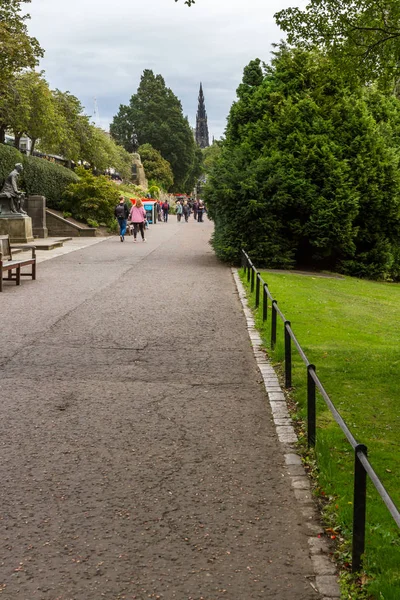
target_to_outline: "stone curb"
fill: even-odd
[[[312,586],[322,595],[323,600],[334,600],[340,597],[336,565],[331,559],[327,540],[317,536],[322,531],[316,519],[317,512],[311,491],[309,479],[295,450],[294,445],[298,440],[288,411],[284,392],[280,386],[278,378],[268,358],[262,348],[262,340],[256,328],[252,312],[248,304],[246,292],[238,274],[238,270],[233,267],[232,272],[247,323],[247,327],[256,362],[261,374],[268,397],[279,441],[282,445],[285,461],[288,468],[294,495],[301,509],[309,535],[308,541],[310,555],[315,575],[315,579]]]

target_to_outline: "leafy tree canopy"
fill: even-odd
[[[190,169],[188,173],[185,181],[184,186],[182,191],[188,194],[191,194],[197,184],[200,177],[204,170],[203,163],[203,153],[200,147],[196,143],[194,149],[193,161]]]
[[[162,156],[162,155],[149,144],[144,144],[138,148],[145,171],[147,179],[153,181],[166,190],[170,189],[173,184],[173,173],[170,164]]]
[[[30,0],[2,0],[0,6],[0,94],[6,89],[10,78],[16,73],[22,69],[35,67],[38,63],[38,59],[43,55],[43,51],[38,42],[34,37],[29,37],[26,22],[29,18],[28,14],[22,15],[22,5],[30,2]]]
[[[180,191],[184,188],[194,162],[195,146],[194,138],[189,123],[183,115],[180,101],[173,93],[171,89],[166,87],[164,79],[161,75],[156,75],[150,70],[144,70],[137,93],[132,96],[128,106],[121,105],[119,112],[114,118],[110,128],[111,133],[118,143],[122,144],[128,152],[144,144],[150,144],[170,163],[174,177],[174,190]]]
[[[278,25],[287,32],[289,43],[308,48],[315,46],[328,50],[330,54],[341,62],[341,66],[352,72],[356,71],[361,80],[368,82],[377,78],[387,81],[397,80],[400,75],[400,4],[398,0],[311,0],[304,10],[297,8],[289,8],[278,12],[275,16]]]
[[[218,140],[215,140],[212,145],[202,150],[203,156],[203,169],[206,174],[211,172],[213,167],[220,155],[222,150],[222,142]]]

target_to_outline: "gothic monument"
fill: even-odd
[[[209,136],[207,120],[207,115],[205,107],[204,95],[203,92],[202,85],[200,82],[200,88],[198,100],[198,108],[196,120],[196,127],[195,138],[198,145],[203,149],[209,146]]]

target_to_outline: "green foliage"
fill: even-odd
[[[163,158],[160,152],[147,143],[142,145],[138,149],[145,172],[148,180],[153,180],[164,189],[168,190],[172,187],[174,179],[172,169],[168,161]]]
[[[194,152],[193,161],[190,169],[187,175],[182,191],[188,194],[191,194],[198,181],[200,176],[203,172],[203,154],[201,148],[195,144]]]
[[[153,184],[149,186],[148,192],[153,199],[158,199],[160,196],[161,191],[159,187],[155,184]]]
[[[114,217],[114,211],[115,207],[118,203],[119,193],[117,188],[106,176],[94,176],[92,172],[81,167],[76,170],[79,177],[79,181],[68,186],[63,195],[62,209],[71,213],[73,217],[79,220],[92,223],[96,222],[111,227]]]
[[[46,196],[47,207],[58,208],[65,188],[71,183],[78,181],[78,177],[74,172],[59,165],[52,163],[40,158],[27,156],[23,155],[14,148],[9,146],[0,144],[0,181],[4,180],[14,167],[17,162],[21,162],[24,168],[19,185],[20,188],[25,190],[28,195],[35,194]]]
[[[341,67],[351,73],[355,74],[367,83],[377,78],[392,82],[399,79],[400,69],[398,58],[400,51],[400,5],[398,0],[386,0],[382,2],[375,0],[311,0],[304,10],[297,8],[288,8],[277,13],[275,17],[280,28],[288,34],[289,43],[309,48],[317,46],[326,49],[332,57],[339,60]]]
[[[83,114],[83,107],[78,98],[68,92],[62,92],[56,89],[53,93],[55,110],[60,123],[62,134],[57,140],[44,140],[41,149],[47,152],[59,155],[76,162],[82,159],[82,150],[89,141],[91,131],[90,128],[89,118]]]
[[[225,142],[209,176],[205,193],[210,215],[215,221],[214,247],[218,255],[225,260],[238,260],[240,247],[245,247],[258,264],[286,267],[312,265],[375,278],[397,278],[399,274],[400,205],[399,153],[398,148],[400,111],[396,100],[385,96],[375,88],[349,88],[345,79],[322,54],[281,47],[270,67],[262,66],[259,60],[253,61],[245,68],[243,81],[238,90],[238,101],[233,105],[229,116]]]
[[[35,38],[29,36],[26,22],[29,18],[28,14],[22,15],[22,5],[30,2],[30,0],[3,0],[0,4],[0,95],[7,89],[9,80],[13,77],[15,73],[27,68],[33,68],[37,65],[39,57],[43,56],[43,51]]]
[[[78,181],[78,176],[71,170],[38,157],[24,156],[22,161],[24,169],[22,178],[23,182],[23,186],[28,195],[42,195],[46,197],[46,205],[50,208],[54,208],[59,209],[61,200],[65,189],[71,184]]]
[[[107,228],[108,226],[108,230],[111,234],[115,234],[119,233],[119,224],[116,218],[115,217],[108,223]]]
[[[13,147],[4,144],[0,144],[0,185],[13,169],[16,163],[22,163],[23,158],[21,153]]]
[[[128,183],[124,182],[124,183],[118,185],[118,191],[119,191],[121,195],[125,195],[127,197],[131,196],[134,197],[142,197],[145,195],[146,191],[140,186],[136,185],[132,183]]]
[[[191,129],[187,119],[183,116],[181,103],[171,90],[166,87],[164,79],[161,75],[156,75],[150,70],[144,70],[137,93],[132,96],[128,106],[121,105],[118,113],[114,118],[110,128],[111,133],[117,142],[123,145],[127,151],[131,151],[145,144],[149,144],[161,153],[162,157],[170,163],[174,178],[173,190],[180,191],[184,189],[193,168],[195,157],[195,143]]]
[[[31,153],[34,149],[36,141],[40,136],[43,145],[56,142],[62,135],[62,123],[57,114],[53,96],[42,74],[32,70],[14,74],[10,80],[6,91],[1,97],[0,128],[11,130],[14,135],[16,148],[18,148],[21,136],[25,134],[32,140]]]
[[[217,140],[218,141],[214,141],[212,145],[202,150],[203,157],[202,162],[204,172],[207,174],[211,172],[215,164],[221,153],[222,147],[222,142]]]

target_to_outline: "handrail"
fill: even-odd
[[[284,324],[285,360],[285,387],[290,389],[292,376],[291,359],[291,342],[292,340],[300,356],[307,368],[307,400],[308,442],[309,446],[315,446],[316,438],[316,389],[318,389],[323,399],[346,438],[354,451],[355,463],[354,484],[352,572],[358,572],[362,565],[362,556],[365,550],[366,494],[366,474],[370,479],[395,522],[400,529],[400,512],[396,506],[374,470],[367,457],[367,449],[365,445],[358,443],[333,403],[316,373],[316,367],[310,363],[294,333],[290,323],[278,306],[277,300],[272,296],[267,283],[263,279],[246,252],[242,248],[242,264],[247,273],[247,282],[251,281],[251,292],[254,292],[254,283],[256,279],[256,309],[259,305],[260,295],[260,284],[263,289],[263,322],[268,319],[268,298],[271,302],[271,347],[274,348],[276,341],[276,319],[278,314]]]

